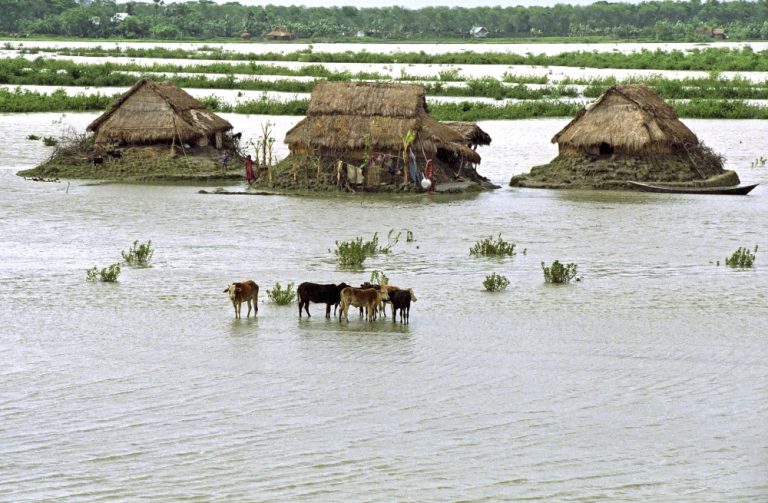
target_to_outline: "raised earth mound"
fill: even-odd
[[[232,152],[226,152],[229,158],[226,164],[222,161],[223,152],[212,147],[171,148],[167,145],[155,145],[126,147],[97,153],[87,145],[57,147],[49,159],[35,168],[18,172],[19,176],[34,178],[61,178],[128,181],[211,181],[240,179],[243,175],[243,163],[239,155]]]
[[[693,162],[690,154],[680,155],[600,157],[569,155],[560,155],[548,164],[533,167],[529,173],[513,176],[510,181],[510,186],[535,188],[612,189],[630,189],[629,181],[669,184],[690,187],[725,187],[739,184],[739,177],[734,171],[724,170],[722,166],[722,159],[708,152],[703,152]]]

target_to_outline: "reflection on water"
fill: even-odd
[[[60,114],[0,116],[5,142],[0,145],[0,325],[0,446],[0,491],[9,500],[221,499],[255,501],[318,500],[455,500],[758,501],[766,499],[768,372],[768,278],[762,254],[768,229],[766,193],[762,186],[746,197],[542,191],[506,188],[506,179],[556,155],[556,147],[547,142],[568,119],[483,122],[494,143],[483,150],[480,171],[504,188],[463,197],[234,197],[198,194],[196,186],[27,182],[13,173],[44,158],[48,150],[25,135],[55,132]],[[409,326],[383,319],[370,326],[353,315],[348,323],[324,319],[324,305],[311,305],[312,319],[298,319],[296,306],[277,307],[267,302],[266,291],[276,283],[310,281],[360,283],[375,269],[384,271],[394,283],[416,289]],[[767,183],[765,168],[749,168],[768,132],[761,121],[690,121],[685,122],[748,181]],[[398,243],[391,254],[368,259],[362,272],[340,270],[331,259],[335,240],[384,235],[391,229],[412,231],[416,241]],[[118,284],[86,284],[85,269],[115,262],[134,240],[152,240],[156,251],[151,269],[124,269]],[[258,318],[236,320],[223,289],[230,281],[254,278],[262,287]],[[498,234],[518,244],[518,255],[505,260],[473,259],[467,252],[477,239]],[[578,264],[582,282],[564,286],[544,285],[540,266],[557,259]],[[760,244],[755,270],[735,271],[714,264],[739,247]],[[504,293],[484,293],[481,280],[493,271],[506,275],[512,284]],[[265,117],[226,116],[247,136],[256,136]],[[279,139],[299,118],[272,118]],[[63,121],[83,128],[95,114],[67,114]]]

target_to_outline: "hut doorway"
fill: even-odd
[[[601,142],[599,145],[599,155],[602,156],[612,155],[614,152],[614,147],[611,145],[605,142]]]

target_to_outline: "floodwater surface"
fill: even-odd
[[[768,499],[768,276],[763,249],[768,249],[768,191],[763,184],[746,197],[515,189],[505,186],[509,177],[557,155],[550,139],[569,119],[481,122],[494,141],[481,149],[481,172],[503,187],[493,192],[456,196],[234,196],[198,194],[202,186],[29,182],[14,173],[38,163],[50,152],[26,134],[51,135],[70,125],[82,130],[97,114],[0,115],[0,299],[0,446],[0,493],[10,501],[35,500],[378,501],[758,501]],[[349,324],[323,318],[324,305],[311,305],[312,319],[298,317],[296,304],[280,308],[267,300],[266,289],[301,281],[361,283],[375,270],[384,271],[392,283],[415,289],[409,326],[383,319],[369,324],[351,315]],[[768,183],[768,167],[750,165],[765,153],[768,122],[689,120],[686,124],[748,182]],[[363,270],[343,270],[334,262],[335,241],[378,235],[385,243],[390,229],[403,234],[391,253],[368,259]],[[151,240],[156,251],[150,269],[124,268],[117,284],[85,282],[85,269],[118,262],[134,240]],[[224,287],[245,278],[261,284],[258,316],[236,321]],[[283,157],[282,138],[299,117],[226,116],[248,139],[269,119]],[[468,249],[480,238],[499,235],[517,244],[517,256],[501,260],[470,258]],[[564,286],[545,285],[540,265],[555,260],[577,263],[581,281]],[[738,246],[759,247],[755,269],[733,271],[721,264]],[[506,292],[485,293],[482,279],[494,271],[510,278]],[[227,190],[246,190],[237,182]]]

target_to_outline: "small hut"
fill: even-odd
[[[409,172],[411,182],[419,182],[427,160],[433,160],[436,183],[454,181],[461,175],[463,181],[479,182],[487,180],[476,173],[475,166],[482,159],[475,151],[465,145],[465,138],[454,128],[435,120],[428,115],[424,87],[414,84],[351,82],[319,82],[313,90],[307,116],[286,134],[285,142],[290,148],[290,160],[310,159],[319,164],[318,168],[331,173],[343,172],[350,183],[362,184],[373,191],[383,185],[398,186],[407,178]],[[411,132],[412,140],[408,149],[408,166],[403,159],[404,141]],[[342,170],[339,163],[346,165],[348,169]]]
[[[205,106],[187,93],[170,82],[155,82],[149,79],[141,79],[122,95],[100,116],[86,128],[95,134],[94,145],[128,146],[164,143],[166,144],[183,143],[198,146],[215,145],[218,150],[222,147],[224,132],[232,129],[232,125],[226,120],[207,110]]]
[[[291,40],[295,39],[295,35],[292,33],[287,31],[281,27],[277,27],[272,31],[267,34],[265,38],[268,40],[275,40],[282,41]]]
[[[529,174],[512,177],[511,185],[562,188],[568,187],[587,188],[625,188],[627,180],[649,182],[687,182],[696,183],[708,180],[725,185],[739,183],[735,173],[723,171],[723,159],[701,144],[695,134],[679,120],[675,111],[646,85],[613,85],[594,102],[577,113],[574,118],[550,140],[558,145],[559,156],[546,165],[534,167]]]

